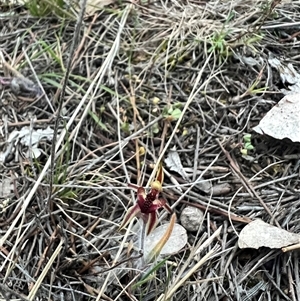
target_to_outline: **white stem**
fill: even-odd
[[[139,264],[139,268],[143,268],[145,265],[145,247],[144,249],[145,237],[146,225],[144,221],[141,219],[140,218],[139,223],[141,223],[141,230],[139,236],[139,248],[142,252],[143,254],[141,258],[140,259]]]

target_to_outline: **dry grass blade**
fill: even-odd
[[[206,66],[210,60],[210,54],[209,56],[204,63],[203,66],[198,74],[192,91],[186,103],[185,104],[181,114],[169,139],[157,160],[157,162],[161,162],[173,138],[174,137],[179,126],[180,125],[185,113],[194,99],[197,94],[203,89],[209,80],[208,78],[207,82],[204,82],[196,91],[196,88],[198,85],[202,76]],[[156,165],[151,174],[149,180],[154,177],[157,171],[158,165]],[[148,182],[147,187],[150,183]]]
[[[201,258],[199,262],[192,267],[181,280],[174,284],[174,285],[165,295],[161,296],[158,300],[164,300],[164,298],[168,299],[172,297],[175,293],[187,280],[190,276],[194,273],[203,265],[216,253],[217,249],[213,249],[210,251]]]
[[[59,244],[49,259],[46,265],[41,274],[38,278],[36,282],[32,288],[28,296],[27,297],[30,301],[34,300],[38,290],[39,290],[42,283],[45,277],[51,268],[54,262],[60,254],[61,251],[63,247],[64,242],[62,239]]]
[[[222,227],[218,227],[220,228],[210,237],[204,242],[199,245],[201,246],[196,246],[189,257],[182,269],[183,270],[179,271],[177,276],[174,280],[174,282],[165,294],[161,296],[159,300],[164,300],[164,298],[168,299],[172,297],[175,293],[193,274],[213,256],[216,254],[219,249],[218,245],[214,247],[203,256],[202,256],[200,260],[187,271],[184,270],[189,266],[190,266],[190,262],[193,260],[193,256],[201,252],[209,246],[213,241],[221,233]]]
[[[125,2],[115,1],[85,17],[80,30],[81,39],[70,61],[76,23],[62,11],[48,9],[46,17],[32,17],[28,8],[5,3],[1,7],[0,120],[0,299],[79,300],[224,300],[286,300],[299,300],[299,258],[295,250],[288,253],[262,248],[258,251],[238,248],[237,239],[245,224],[258,218],[269,224],[276,224],[285,230],[299,234],[299,147],[289,141],[275,141],[252,130],[266,113],[282,98],[281,90],[290,88],[269,62],[271,56],[300,70],[299,60],[300,36],[298,32],[300,1],[214,0],[201,2],[192,0],[172,1]],[[191,216],[187,243],[182,250],[148,266],[140,264],[139,225],[134,221],[124,232],[117,232],[126,211],[136,203],[136,194],[128,188],[128,183],[148,188],[156,172],[153,166],[164,159],[171,149],[177,152],[181,166],[181,175],[164,164],[165,176],[161,196],[173,210],[179,224],[186,205],[205,211],[200,223]],[[36,88],[15,89],[15,77],[26,79]],[[65,94],[58,101],[69,61],[73,63],[66,84]],[[159,210],[159,224],[169,223],[170,214]],[[46,130],[53,131],[56,119],[57,143],[50,136],[43,136]],[[76,14],[76,1],[70,1],[70,12]],[[51,149],[54,162],[51,176]],[[40,97],[33,93],[39,87]],[[59,120],[53,112],[60,112]]]

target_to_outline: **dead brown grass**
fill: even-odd
[[[8,86],[1,89],[0,178],[0,251],[1,299],[10,300],[196,300],[300,300],[299,260],[297,251],[285,254],[275,249],[241,250],[237,247],[238,234],[245,224],[257,217],[293,232],[299,232],[299,146],[254,135],[251,143],[256,147],[248,161],[242,157],[239,147],[243,137],[282,96],[279,75],[268,64],[269,55],[275,55],[299,68],[299,21],[300,1],[286,2],[249,1],[150,1],[146,3],[113,4],[85,20],[81,33],[81,41],[77,48],[61,114],[62,118],[56,146],[56,160],[52,196],[49,203],[50,155],[51,141],[44,140],[39,144],[42,154],[37,160],[25,154],[28,148],[17,140],[11,144],[9,137],[27,125],[32,131],[52,127],[57,113],[58,99],[74,31],[74,22],[55,18],[31,18],[22,8],[18,15],[3,17],[1,21],[1,77],[15,76],[14,69],[38,83],[46,90],[42,98],[13,94]],[[145,272],[137,268],[136,263],[140,255],[135,243],[137,227],[122,234],[117,231],[125,211],[136,197],[127,187],[128,182],[144,185],[151,180],[151,164],[164,157],[172,147],[176,147],[189,178],[189,182],[172,172],[165,179],[164,195],[178,216],[186,204],[200,207],[205,213],[204,231],[200,233],[189,233],[189,243],[184,250],[168,259],[147,282],[133,289]],[[168,121],[163,116],[164,108],[177,105],[183,112],[180,120]],[[226,183],[231,190],[217,195],[212,190],[203,191],[201,179],[210,180],[213,187]],[[161,212],[161,221],[167,221],[169,217]],[[140,146],[147,151],[140,156]]]

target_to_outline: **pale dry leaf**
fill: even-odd
[[[250,66],[250,67],[255,66],[261,66],[263,63],[263,59],[261,57],[258,59],[252,57],[237,53],[235,53],[234,56],[237,60],[238,58],[242,64]]]
[[[176,188],[177,189],[181,192],[183,192],[183,191],[180,186],[179,182],[172,176],[170,174],[170,180],[171,182]]]
[[[33,130],[33,131],[28,128],[23,127],[19,133],[19,138],[21,138],[20,142],[24,145],[27,146],[34,145],[38,143],[39,143],[39,141],[46,138],[48,140],[52,140],[54,131],[49,126],[45,129],[43,129]]]
[[[243,249],[244,248],[252,248],[257,249],[261,247],[265,247],[278,249],[281,248],[298,243],[300,242],[300,235],[298,234],[292,233],[266,223],[259,219],[250,223],[244,227],[239,236],[238,243],[239,248]]]
[[[300,94],[287,95],[277,103],[265,116],[260,122],[259,125],[253,128],[257,133],[261,134],[265,134],[280,140],[285,138],[289,138],[292,142],[300,142]]]
[[[16,145],[20,140],[21,144],[27,146],[36,144],[41,140],[45,138],[49,140],[52,140],[54,131],[49,126],[45,129],[40,129],[36,130],[32,129],[29,127],[24,127],[19,131],[15,130],[10,134],[8,139],[7,142],[12,142],[14,141]]]
[[[269,64],[279,72],[280,76],[282,82],[285,83],[289,84],[288,89],[289,87],[289,90],[283,89],[280,90],[286,95],[291,94],[300,93],[300,74],[296,71],[291,63],[286,64],[278,59],[274,57],[270,57],[268,60]]]
[[[8,178],[4,178],[1,182],[0,180],[0,196],[1,198],[5,198],[9,196],[12,192],[14,188],[13,184],[12,183],[12,179]]]
[[[212,189],[212,185],[211,181],[207,180],[205,180],[202,178],[200,179],[199,179],[200,181],[195,186],[199,189],[206,194],[210,194]]]
[[[96,13],[96,12],[100,10],[105,6],[111,4],[115,2],[115,0],[87,0],[86,10],[86,14],[88,15],[92,15]]]
[[[6,3],[4,4],[9,5],[12,7],[19,5],[24,5],[24,0],[6,0]]]
[[[188,178],[183,168],[180,157],[179,156],[177,151],[173,149],[171,149],[168,154],[167,159],[166,157],[165,162],[167,166],[169,169],[174,171],[181,175],[183,179],[187,180]]]
[[[160,256],[172,255],[177,253],[186,245],[187,241],[187,233],[184,227],[176,223],[175,224],[172,233],[169,239],[162,249]],[[145,238],[145,258],[147,258],[148,254],[153,248],[158,243],[165,233],[169,225],[168,224],[164,224],[164,225],[158,227]]]
[[[41,155],[41,151],[38,147],[39,142],[46,139],[51,141],[53,137],[53,128],[52,130],[49,126],[45,129],[40,129],[36,130],[32,129],[29,127],[24,127],[19,131],[15,130],[10,134],[8,139],[7,141],[10,145],[15,144],[13,145],[17,145],[20,143],[25,146],[30,147],[30,151],[29,148],[26,154],[27,157],[32,157],[37,158]],[[1,157],[0,155],[0,159],[1,161]]]

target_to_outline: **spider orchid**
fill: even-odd
[[[160,197],[160,193],[162,192],[163,173],[163,169],[161,163],[160,165],[157,174],[156,180],[151,183],[151,189],[147,194],[145,188],[132,184],[128,184],[128,186],[137,190],[137,203],[133,206],[129,208],[119,229],[120,230],[127,226],[131,220],[135,217],[141,217],[143,221],[146,225],[146,235],[149,235],[156,226],[157,222],[157,217],[156,212],[159,208],[164,207],[171,213],[173,213],[171,209],[167,204],[166,200]]]

